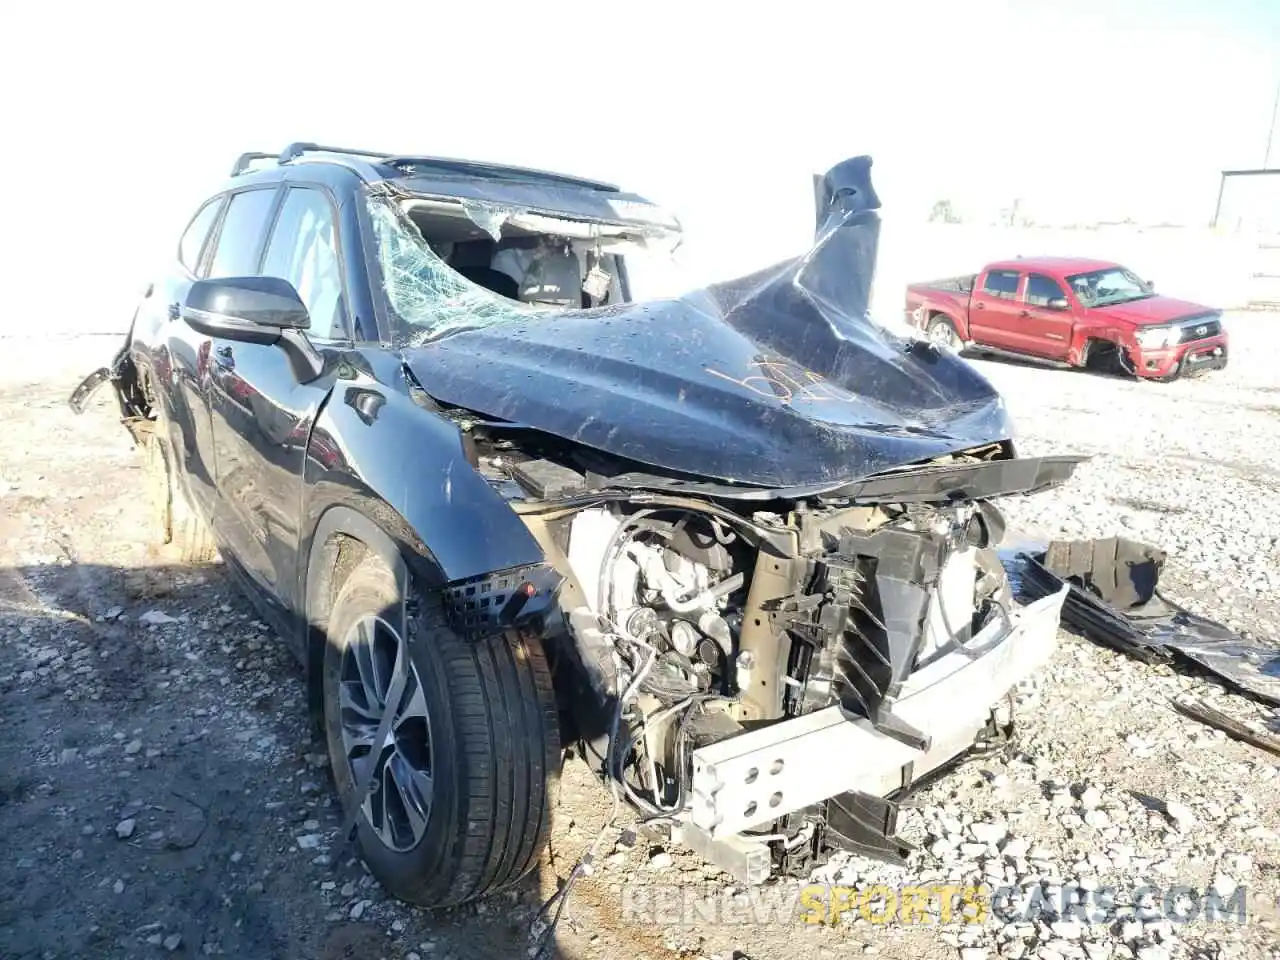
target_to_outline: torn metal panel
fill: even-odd
[[[980,372],[950,353],[898,335],[868,318],[880,224],[868,158],[856,158],[836,166],[821,180],[815,246],[803,256],[739,279],[710,286],[673,299],[569,311],[527,311],[458,278],[428,253],[390,235],[395,219],[384,212],[374,216],[380,245],[390,257],[388,293],[394,311],[440,309],[434,298],[443,293],[449,325],[403,351],[407,365],[436,400],[529,427],[671,473],[768,488],[835,485],[989,443],[1010,440],[1013,430],[1004,402]]]
[[[494,178],[429,175],[424,171],[418,176],[410,166],[411,177],[396,181],[397,191],[407,195],[438,198],[476,204],[491,208],[504,208],[568,219],[633,225],[657,233],[679,233],[681,228],[678,218],[660,206],[636,194],[610,189],[591,189],[575,183],[562,184],[513,176]]]
[[[756,487],[636,471],[615,472],[604,458],[579,457],[587,472],[587,488],[580,496],[591,500],[604,490],[661,491],[743,501],[766,501],[817,497],[871,505],[886,502],[948,504],[966,500],[983,501],[1005,496],[1038,493],[1060,485],[1070,478],[1078,464],[1088,458],[1074,455],[993,460],[973,462],[962,460],[897,469],[853,482],[836,481],[779,488]],[[473,421],[471,426],[494,436],[517,438],[528,430],[518,425]]]
[[[72,410],[78,415],[83,413],[89,401],[99,388],[112,379],[111,369],[107,367],[101,367],[91,373],[77,386],[69,398],[68,403]]]
[[[511,235],[547,235],[561,238],[594,241],[600,251],[622,253],[653,249],[668,252],[674,250],[681,240],[680,234],[644,224],[581,219],[480,201],[449,198],[405,197],[393,192],[390,197],[399,201],[399,207],[410,214],[423,210],[433,216],[465,218],[480,228],[495,242]],[[387,191],[371,191],[373,197]]]
[[[129,353],[131,336],[127,336],[124,345],[118,349],[109,366],[99,368],[87,376],[75,389],[68,400],[69,407],[78,415],[84,413],[91,398],[106,382],[112,384],[122,421],[127,425],[132,421],[146,414],[149,406],[137,378],[137,372]]]
[[[1175,656],[1217,676],[1236,689],[1265,702],[1280,706],[1280,650],[1246,639],[1218,622],[1196,615],[1164,597],[1157,586],[1167,555],[1157,547],[1121,537],[1088,541],[1054,541],[1043,554],[1025,554],[1011,570],[1011,582],[1017,581],[1026,595],[1033,598],[1059,589],[1065,581],[1071,590],[1063,612],[1063,620],[1096,641],[1146,661]]]

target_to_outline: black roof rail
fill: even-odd
[[[296,159],[309,152],[323,152],[362,157],[385,159],[395,157],[396,153],[322,145],[310,142],[296,142],[288,145],[279,155],[279,163],[284,164]]]
[[[487,174],[498,177],[533,178],[549,182],[598,190],[604,192],[620,192],[620,187],[611,183],[533,168],[486,162],[436,157],[412,156],[393,156],[386,157],[384,162],[389,166],[400,168],[419,166],[430,167],[443,172],[457,174]]]
[[[231,176],[237,176],[247,171],[253,162],[259,160],[274,160],[279,164],[289,163],[307,153],[322,152],[384,160],[396,156],[393,153],[323,145],[310,142],[295,142],[290,144],[280,153],[250,152],[242,153],[233,166]]]
[[[278,155],[273,153],[253,152],[247,152],[240,155],[236,161],[231,172],[231,176],[237,176],[245,172],[249,169],[251,163],[257,160],[270,159],[278,159]]]
[[[436,157],[404,155],[391,152],[323,145],[312,142],[293,142],[278,154],[251,152],[242,154],[233,166],[232,177],[244,173],[253,161],[274,158],[281,165],[289,163],[309,153],[329,153],[342,156],[366,158],[394,168],[428,167],[447,174],[480,175],[513,178],[528,178],[608,192],[619,192],[620,188],[615,184],[531,168],[485,162]]]

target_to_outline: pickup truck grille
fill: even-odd
[[[1187,343],[1219,335],[1222,329],[1220,320],[1215,317],[1185,322],[1182,326],[1178,343]]]

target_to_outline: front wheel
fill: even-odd
[[[341,586],[330,617],[323,666],[324,716],[331,768],[347,816],[358,802],[357,835],[360,850],[373,875],[396,897],[426,907],[453,906],[500,890],[519,881],[535,864],[550,831],[552,786],[558,773],[559,743],[556,706],[549,673],[540,642],[511,633],[475,641],[461,639],[445,622],[440,599],[411,592],[402,597],[394,575],[379,558],[369,556],[356,566]],[[373,742],[386,710],[395,711],[388,733],[380,743]],[[372,770],[372,784],[361,803],[355,793]],[[399,685],[404,692],[389,705],[388,692]]]
[[[1137,370],[1126,348],[1119,344],[1109,341],[1094,340],[1088,343],[1084,352],[1081,365],[1087,370],[1124,378],[1137,378]]]
[[[928,324],[927,333],[929,341],[938,347],[950,350],[958,353],[962,346],[962,342],[954,325],[949,319],[943,316],[937,316]]]

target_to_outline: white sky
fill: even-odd
[[[1212,212],[1219,168],[1261,166],[1280,65],[1280,0],[1124,0],[806,3],[744,4],[693,2],[294,4],[119,3],[10,5],[0,15],[0,89],[4,89],[4,226],[0,230],[9,299],[48,311],[50,289],[62,295],[56,309],[93,310],[95,288],[109,301],[143,284],[153,263],[172,249],[181,223],[245,150],[278,150],[292,139],[519,163],[614,180],[678,211],[690,232],[689,248],[707,267],[733,274],[805,249],[812,225],[812,174],[847,156],[870,152],[886,220],[919,222],[943,196],[985,218],[1019,196],[1029,213],[1053,220],[1115,217],[1206,223]]]

